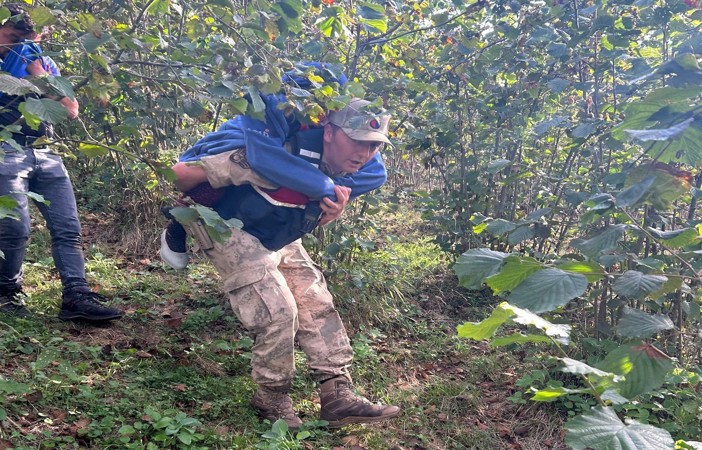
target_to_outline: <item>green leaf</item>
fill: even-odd
[[[362,2],[357,10],[360,17],[359,20],[367,31],[374,32],[385,33],[387,30],[387,19],[384,8],[381,5]]]
[[[179,441],[186,445],[190,445],[192,442],[192,433],[186,430],[182,430],[176,434]]]
[[[253,86],[248,86],[247,91],[250,97],[253,107],[255,113],[261,113],[265,111],[265,104],[262,99],[257,89]]]
[[[98,47],[99,47],[110,41],[112,37],[110,33],[102,32],[99,37],[92,33],[87,33],[79,37],[78,41],[83,47],[87,53],[92,53],[96,51]]]
[[[31,392],[32,390],[29,385],[26,384],[0,378],[0,393],[4,393],[3,397],[10,395],[22,395]]]
[[[534,127],[534,133],[538,136],[542,135],[549,131],[552,127],[558,127],[568,121],[568,118],[564,116],[555,116],[555,117],[543,121],[538,123]]]
[[[42,121],[53,123],[59,123],[67,118],[67,111],[65,107],[57,101],[49,99],[43,99],[27,98],[25,102],[21,104],[19,109],[25,114],[28,113],[37,117]]]
[[[666,141],[673,140],[681,136],[690,126],[695,119],[691,117],[673,126],[662,129],[655,129],[637,130],[625,129],[624,131],[630,136],[641,141]]]
[[[624,424],[613,410],[607,407],[597,406],[584,414],[569,420],[565,425],[567,432],[565,442],[575,450],[583,450],[588,448],[596,450],[670,450],[675,443],[667,431],[648,425],[644,425],[634,421]]]
[[[694,98],[702,92],[702,86],[693,86],[684,88],[666,87],[657,89],[650,93],[644,100],[637,102],[633,102],[626,108],[625,113],[626,119],[612,130],[613,136],[617,139],[624,140],[626,136],[625,130],[629,129],[640,130],[646,129],[654,125],[657,121],[650,119],[658,113],[666,108],[670,108],[679,105],[688,105],[690,100]]]
[[[469,250],[460,256],[453,268],[459,280],[459,285],[468,289],[479,289],[482,285],[484,279],[498,272],[504,261],[509,255],[506,253],[493,251],[485,248]]]
[[[570,390],[563,387],[552,387],[548,388],[542,389],[536,391],[530,400],[534,401],[545,402],[549,402],[554,401],[561,397],[570,393]]]
[[[489,162],[487,168],[487,172],[491,174],[495,174],[508,167],[511,166],[512,162],[511,160],[503,159],[498,159]]]
[[[548,80],[547,85],[551,91],[555,93],[559,93],[565,90],[568,86],[572,85],[570,81],[560,78],[556,78],[549,81]]]
[[[36,27],[42,28],[53,24],[57,22],[57,19],[54,15],[52,11],[48,8],[44,6],[35,6],[29,10],[29,14],[34,22]]]
[[[583,139],[588,137],[596,132],[600,124],[600,120],[595,122],[588,122],[580,124],[573,129],[572,134],[575,138]]]
[[[81,142],[79,145],[78,150],[82,153],[89,157],[103,156],[109,153],[109,148],[99,145],[92,144]]]
[[[640,310],[625,307],[622,316],[619,320],[616,329],[618,335],[627,338],[646,338],[652,336],[658,332],[675,328],[671,319],[665,315],[652,315]]]
[[[485,283],[492,289],[494,294],[499,294],[505,291],[511,291],[532,274],[540,270],[544,269],[544,265],[535,259],[530,257],[524,257],[513,255],[506,258],[503,266],[500,272],[485,279]]]
[[[512,222],[502,219],[494,219],[486,223],[480,224],[485,226],[485,231],[495,236],[498,236],[511,231],[516,228],[516,224]]]
[[[679,199],[682,195],[689,193],[691,187],[688,178],[688,174],[666,164],[659,163],[655,165],[645,165],[636,167],[629,172],[625,181],[628,186],[654,176],[655,180],[647,190],[646,194],[645,203],[652,205],[657,210],[662,211],[670,209],[673,203]]]
[[[170,0],[153,0],[149,5],[146,11],[148,14],[155,15],[167,14],[169,12]]]
[[[563,372],[585,376],[592,375],[603,378],[612,378],[615,382],[622,378],[613,373],[607,372],[588,365],[580,361],[569,358],[558,358],[565,364],[560,370]]]
[[[605,270],[601,265],[593,261],[570,261],[562,263],[556,265],[557,268],[568,272],[579,273],[585,275],[589,283],[595,282],[603,278]]]
[[[523,225],[519,226],[509,233],[508,238],[508,243],[511,245],[516,245],[526,240],[531,239],[535,236],[535,231],[533,226],[529,225]]]
[[[597,366],[603,370],[626,376],[624,380],[617,383],[617,387],[621,395],[630,399],[640,394],[659,388],[664,383],[666,376],[674,367],[672,360],[665,354],[652,345],[645,343],[639,345],[624,345],[613,350]]]
[[[567,272],[554,268],[537,271],[516,287],[507,298],[510,303],[535,313],[550,311],[566,304],[571,300],[583,294],[588,286],[587,278],[580,274]]]
[[[504,337],[494,338],[490,341],[490,345],[495,347],[504,346],[512,344],[535,343],[552,343],[552,341],[549,337],[541,335],[536,335],[530,334],[526,335],[521,333],[515,333]]]
[[[662,288],[668,279],[667,277],[660,275],[647,275],[641,272],[633,270],[628,270],[621,275],[613,284],[613,288],[614,292],[622,296],[640,299],[644,298],[649,294],[657,291]]]
[[[524,220],[530,222],[537,222],[543,217],[551,213],[552,209],[551,207],[546,207],[544,208],[540,208],[536,210],[533,211],[526,216]]]
[[[0,73],[0,92],[2,92],[11,95],[24,95],[32,93],[39,94],[41,93],[40,89],[26,79],[21,79],[5,73]]]
[[[620,207],[629,207],[637,205],[641,199],[645,197],[655,180],[655,177],[651,176],[638,183],[632,185],[624,189],[618,194],[616,196],[616,204]]]
[[[646,229],[654,236],[659,239],[661,239],[666,246],[672,248],[681,248],[689,246],[701,237],[697,228],[685,228],[672,231],[667,231],[663,232],[659,230],[650,227]]]
[[[586,240],[580,239],[576,239],[571,242],[571,246],[579,250],[585,255],[592,259],[594,259],[602,252],[615,248],[618,242],[624,238],[627,226],[622,224],[608,226],[593,237]]]
[[[503,302],[504,305],[508,305],[511,311],[515,314],[511,321],[522,325],[533,326],[543,331],[547,336],[552,337],[563,344],[567,345],[570,334],[571,326],[564,324],[554,324],[531,312]]]
[[[482,340],[491,338],[496,333],[497,329],[514,316],[514,312],[505,301],[495,308],[489,317],[478,323],[471,323],[467,322],[457,327],[457,333],[458,337],[476,340]]]

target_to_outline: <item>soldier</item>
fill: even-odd
[[[243,325],[255,335],[255,343],[252,349],[252,377],[259,386],[251,402],[270,421],[282,419],[293,429],[303,424],[293,409],[289,392],[294,374],[294,346],[296,341],[305,353],[314,378],[321,384],[321,418],[333,427],[381,421],[399,416],[400,407],[374,404],[353,393],[349,369],[352,363],[353,353],[345,328],[335,308],[322,273],[302,246],[300,236],[318,224],[326,224],[340,217],[350,199],[382,185],[387,178],[379,151],[388,140],[389,115],[368,112],[369,102],[356,98],[340,111],[331,112],[322,127],[304,131],[311,133],[288,153],[283,149],[287,141],[300,141],[300,128],[278,108],[281,97],[270,95],[263,97],[266,106],[266,123],[241,115],[222,126],[222,139],[231,138],[233,128],[239,133],[229,146],[243,148],[221,152],[185,152],[204,156],[177,163],[173,168],[177,176],[176,186],[184,193],[206,183],[225,190],[212,207],[223,219],[236,218],[243,222],[242,230],[232,229],[232,235],[226,243],[214,242],[190,225],[185,226],[189,233],[195,235],[200,247],[220,273],[233,310]],[[304,228],[310,216],[310,207],[317,199],[321,216],[315,216],[311,227]],[[218,141],[212,134],[203,139],[212,145]]]

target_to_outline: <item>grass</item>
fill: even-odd
[[[376,426],[353,426],[331,431],[316,423],[319,411],[317,387],[306,373],[304,354],[297,352],[298,374],[293,385],[293,399],[310,433],[294,435],[258,419],[248,402],[256,387],[249,376],[251,339],[229,310],[212,267],[198,260],[187,272],[177,273],[148,258],[133,260],[98,245],[87,248],[87,267],[91,283],[128,314],[108,327],[56,320],[61,287],[51,261],[45,229],[35,231],[25,267],[25,281],[33,317],[26,319],[0,317],[0,448],[31,449],[174,449],[288,449],[301,448],[328,449],[351,448],[376,449],[462,449],[557,448],[557,437],[550,448],[535,444],[558,434],[558,415],[537,418],[555,424],[547,429],[533,421],[534,411],[506,400],[514,391],[513,367],[518,363],[512,354],[456,338],[454,326],[465,320],[475,321],[488,307],[457,289],[438,249],[426,242],[388,244],[380,251],[357,254],[354,266],[343,268],[329,280],[350,333],[355,354],[354,379],[359,393],[373,399],[403,406],[403,416]],[[519,434],[513,430],[520,423],[534,423],[534,429]]]

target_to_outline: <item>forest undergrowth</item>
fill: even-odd
[[[540,367],[530,357],[528,348],[495,350],[487,345],[456,337],[456,324],[484,319],[495,305],[489,296],[471,294],[459,287],[445,257],[429,239],[418,239],[407,229],[404,238],[385,243],[375,251],[362,252],[328,272],[329,282],[352,339],[355,355],[353,374],[357,391],[373,400],[398,404],[404,409],[401,418],[380,425],[347,427],[333,432],[318,422],[319,399],[312,379],[306,375],[304,355],[298,352],[298,374],[293,387],[294,402],[306,424],[304,431],[292,434],[279,424],[261,423],[248,402],[255,388],[249,375],[251,339],[229,310],[212,266],[196,258],[185,273],[164,268],[156,255],[129,255],[102,241],[101,226],[93,217],[84,218],[88,276],[98,290],[127,312],[126,317],[108,326],[61,322],[56,317],[61,288],[50,257],[48,233],[40,227],[34,232],[25,266],[25,282],[33,317],[26,319],[3,318],[0,322],[0,449],[77,449],[378,449],[563,449],[561,425],[565,415],[561,409],[526,403],[517,392],[528,367]]]

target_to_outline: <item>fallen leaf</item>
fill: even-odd
[[[137,356],[143,358],[153,358],[153,355],[143,350],[140,350],[136,352],[136,354]]]
[[[187,391],[187,386],[183,384],[176,384],[175,386],[174,384],[174,389],[178,391],[183,392]]]

